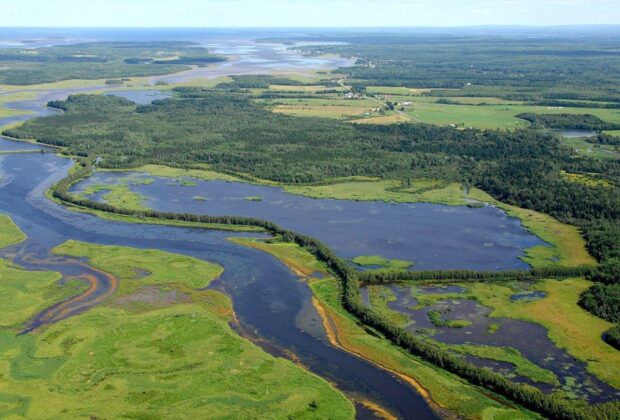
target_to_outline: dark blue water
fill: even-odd
[[[221,286],[232,298],[235,311],[244,329],[266,340],[269,344],[268,350],[278,349],[278,354],[287,351],[294,352],[309,369],[331,381],[350,395],[362,396],[382,404],[402,418],[435,418],[434,414],[420,395],[399,379],[367,362],[331,346],[326,340],[320,319],[311,305],[312,292],[305,283],[301,282],[280,262],[268,254],[233,244],[226,238],[244,234],[188,228],[133,224],[106,221],[90,215],[71,212],[45,198],[43,194],[51,184],[64,177],[70,166],[70,160],[49,154],[0,155],[0,173],[6,174],[8,180],[0,184],[0,213],[8,214],[28,236],[27,241],[0,251],[0,256],[15,256],[17,261],[32,269],[52,268],[64,274],[74,274],[80,260],[49,261],[51,248],[69,239],[109,245],[121,245],[145,249],[152,248],[191,256],[221,264],[225,270],[219,282]]]
[[[49,147],[42,145],[35,144],[12,140],[6,137],[0,136],[0,151],[15,151],[36,150],[49,149]]]
[[[531,291],[527,292],[517,293],[510,296],[510,299],[514,301],[525,300],[534,300],[541,299],[545,297],[546,297],[547,293],[543,291]]]
[[[556,346],[549,338],[547,330],[540,325],[516,319],[495,317],[489,317],[491,309],[483,306],[473,300],[466,299],[466,289],[462,288],[443,289],[444,292],[455,293],[464,293],[462,299],[446,299],[420,309],[414,309],[418,302],[412,295],[410,286],[392,285],[388,286],[397,299],[387,304],[390,309],[406,315],[412,322],[405,328],[418,335],[421,331],[438,341],[449,344],[469,344],[502,347],[511,347],[520,351],[523,356],[538,365],[555,373],[560,381],[560,387],[564,386],[565,390],[593,403],[612,401],[620,399],[620,392],[614,388],[587,372],[585,363],[576,359],[564,350]],[[432,310],[445,311],[443,318],[451,320],[457,319],[470,321],[472,325],[461,328],[437,327],[430,320],[427,313]],[[419,287],[419,293],[437,293],[440,289],[433,287]],[[498,324],[499,328],[495,333],[489,333],[490,324]],[[548,385],[543,384],[538,387],[545,391],[552,390]],[[575,378],[575,385],[569,386],[571,380]]]
[[[155,178],[151,184],[131,183],[130,188],[146,197],[145,205],[161,211],[185,212],[216,215],[229,215],[255,217],[272,221],[286,228],[318,238],[346,259],[362,255],[380,255],[387,258],[414,261],[413,270],[447,269],[500,270],[527,268],[527,264],[519,259],[528,247],[544,244],[540,239],[524,229],[518,219],[509,217],[501,210],[494,207],[472,208],[465,206],[448,206],[424,203],[410,204],[393,204],[380,202],[316,199],[290,194],[277,187],[262,186],[235,182],[194,180],[197,186],[182,186],[168,178]],[[130,173],[100,172],[76,186],[73,191],[81,191],[93,184],[114,184],[124,182]],[[261,197],[261,201],[251,201],[246,198],[255,196]],[[195,200],[194,196],[204,196],[206,201]]]

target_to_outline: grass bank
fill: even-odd
[[[534,413],[516,408],[508,403],[504,403],[502,398],[470,385],[456,376],[440,370],[393,345],[373,331],[364,327],[340,305],[340,292],[337,280],[330,276],[322,279],[313,278],[308,281],[316,298],[315,305],[318,305],[334,344],[344,349],[398,374],[414,386],[434,405],[440,410],[448,410],[468,418],[513,418],[517,419],[538,418]],[[234,242],[260,249],[273,255],[281,260],[296,273],[309,273],[317,271],[321,264],[309,252],[294,244],[271,241],[262,241],[243,238],[242,242],[232,237]]]
[[[76,280],[67,282],[63,285],[57,284],[61,277],[60,273],[49,271],[29,271],[0,258],[0,329],[5,328],[13,330],[18,329],[39,312],[85,290],[86,286],[81,282]],[[14,224],[10,217],[0,214],[0,249],[20,242],[26,239],[26,235]]]
[[[0,390],[2,397],[0,416],[37,418],[46,417],[87,417],[140,418],[184,416],[193,418],[222,417],[254,418],[268,415],[277,418],[326,418],[351,419],[354,415],[353,405],[327,382],[286,360],[271,356],[233,331],[228,324],[234,319],[230,300],[220,292],[199,290],[221,273],[221,267],[201,260],[159,251],[89,244],[70,241],[56,248],[55,253],[88,258],[91,265],[103,268],[119,278],[121,286],[105,305],[47,327],[39,333],[17,336],[13,333],[0,332]]]

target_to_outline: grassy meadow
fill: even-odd
[[[145,418],[179,416],[190,418],[257,417],[268,413],[275,418],[289,417],[308,418],[326,417],[347,419],[353,418],[354,408],[349,401],[326,382],[286,360],[272,357],[228,327],[233,315],[230,299],[217,291],[201,290],[223,271],[220,266],[192,258],[159,251],[97,245],[70,241],[56,248],[54,253],[87,259],[94,266],[104,269],[119,278],[121,286],[106,304],[47,327],[35,333],[17,336],[11,331],[0,330],[0,416],[33,418],[80,417]]]

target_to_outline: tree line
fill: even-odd
[[[545,393],[530,385],[512,382],[503,375],[472,364],[419,337],[413,335],[363,304],[360,292],[360,280],[361,274],[352,269],[349,264],[318,240],[280,227],[272,222],[254,218],[198,215],[187,213],[162,212],[151,210],[130,210],[73,196],[68,190],[70,186],[92,172],[92,162],[87,159],[81,159],[78,168],[53,187],[53,196],[66,204],[135,217],[144,217],[189,222],[246,225],[261,227],[274,235],[281,236],[284,241],[295,243],[309,252],[325,264],[339,278],[341,287],[341,298],[343,306],[364,324],[377,330],[394,344],[419,357],[465,379],[475,385],[481,386],[510,399],[527,408],[552,418],[563,419],[611,419],[620,417],[620,403],[615,402],[595,405],[584,408],[573,403]]]

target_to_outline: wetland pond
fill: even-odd
[[[526,248],[545,244],[540,239],[523,228],[519,220],[508,216],[500,209],[490,206],[478,208],[463,206],[451,206],[423,203],[389,203],[377,201],[358,201],[327,199],[314,199],[285,192],[283,188],[224,181],[207,181],[187,178],[179,179],[149,176],[143,173],[100,171],[73,187],[72,192],[83,193],[90,187],[97,186],[97,191],[85,196],[104,203],[105,186],[126,184],[133,191],[144,197],[144,205],[155,210],[203,214],[254,217],[272,221],[286,228],[317,238],[325,243],[341,256],[348,259],[363,255],[374,255],[413,262],[412,270],[445,269],[500,270],[529,268],[521,259]]]
[[[408,331],[424,336],[453,347],[457,354],[478,365],[487,367],[502,373],[516,381],[536,386],[544,392],[548,392],[560,390],[575,398],[582,398],[592,403],[612,401],[620,398],[620,392],[587,372],[586,365],[555,345],[549,338],[545,328],[537,324],[510,318],[490,317],[491,308],[482,305],[468,295],[467,286],[450,285],[446,287],[414,287],[403,285],[387,285],[385,286],[366,286],[362,288],[362,296],[367,305],[380,305],[398,315]],[[518,351],[528,361],[536,365],[533,369],[529,368],[530,375],[522,375],[513,363],[489,357],[481,357],[466,346],[479,346],[475,349],[480,350],[481,346],[489,346],[495,350],[510,348]],[[512,296],[521,296],[529,298],[544,298],[543,292],[527,290],[530,284],[522,283],[524,290]],[[439,326],[437,321],[433,322],[433,313],[441,315],[441,320],[449,324]],[[538,376],[533,381],[531,372],[538,372]],[[465,345],[459,353],[458,345]],[[429,302],[425,296],[433,295]],[[459,322],[458,327],[449,322]],[[381,296],[376,301],[372,296]]]
[[[567,138],[589,138],[597,136],[598,132],[590,130],[570,129],[554,129],[550,131],[562,137]]]

